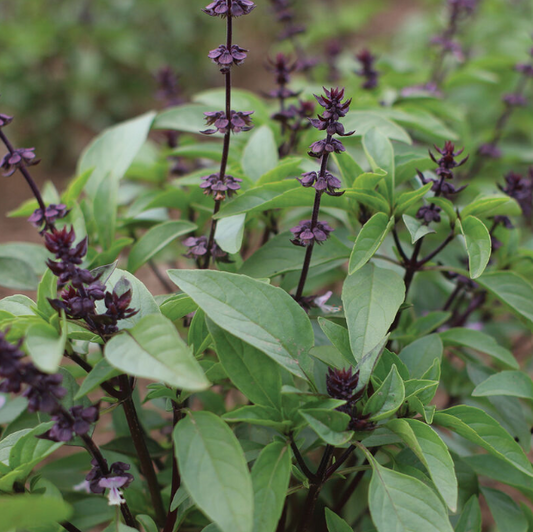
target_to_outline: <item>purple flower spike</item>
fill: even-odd
[[[44,225],[52,225],[56,220],[61,219],[67,216],[70,211],[69,211],[65,205],[61,204],[56,205],[51,203],[46,209],[44,213],[42,209],[36,209],[32,215],[28,219],[29,222],[32,223],[35,227],[40,228]]]
[[[241,187],[239,183],[243,180],[226,174],[222,179],[219,174],[212,174],[201,178],[203,181],[200,185],[206,195],[213,195],[215,201],[225,201],[226,195],[231,198]]]
[[[360,62],[362,67],[360,71],[355,72],[364,79],[362,86],[363,89],[369,90],[373,89],[378,86],[379,73],[375,68],[375,64],[376,58],[368,49],[364,49],[356,55],[357,60]]]
[[[232,110],[229,121],[228,119],[223,111],[211,112],[205,112],[206,121],[207,125],[214,125],[216,128],[201,131],[201,133],[209,135],[214,134],[218,132],[225,135],[229,130],[234,133],[238,133],[242,131],[248,131],[254,128],[253,127],[251,116],[254,111],[246,112],[237,112]]]

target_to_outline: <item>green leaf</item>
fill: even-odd
[[[353,356],[351,352],[350,342],[348,330],[344,327],[324,318],[320,317],[318,319],[318,323],[324,333],[335,347],[337,348],[344,358],[345,363],[351,363],[353,359]]]
[[[533,381],[528,375],[520,371],[502,371],[491,376],[476,387],[471,395],[475,397],[500,395],[517,397],[525,399],[533,400]]]
[[[461,405],[437,412],[433,423],[449,429],[486,450],[490,453],[507,462],[532,478],[533,472],[529,460],[513,437],[495,420],[482,410],[471,406]]]
[[[432,428],[420,421],[413,419],[393,419],[387,423],[386,427],[398,434],[419,459],[426,468],[438,491],[452,512],[456,512],[458,497],[458,483],[455,473],[454,464],[446,445]]]
[[[405,214],[401,217],[410,234],[412,244],[413,244],[428,234],[436,233],[436,231],[415,218],[411,216]]]
[[[186,105],[175,106],[163,111],[157,115],[154,124],[154,129],[168,129],[191,133],[198,133],[202,130],[206,130],[204,113],[212,110],[211,105],[199,104],[184,104]]]
[[[239,273],[256,278],[271,278],[288,272],[301,270],[305,255],[305,249],[294,245],[290,240],[295,236],[289,232],[284,232],[271,239],[244,262],[240,269]],[[332,234],[323,245],[314,247],[311,265],[313,267],[332,262],[341,259],[347,259],[350,254],[350,249]]]
[[[143,514],[136,516],[136,520],[141,524],[145,532],[158,532],[158,528],[157,525],[151,517],[147,515]]]
[[[157,225],[145,233],[135,244],[131,250],[128,259],[128,271],[134,273],[142,266],[156,255],[160,251],[181,236],[193,231],[198,227],[194,224],[187,221],[170,221]]]
[[[281,410],[281,388],[282,384],[280,367],[273,360],[260,351],[225,331],[209,320],[208,327],[216,346],[217,355],[228,376],[240,391],[255,404]]]
[[[431,197],[430,203],[434,204],[440,207],[445,212],[449,219],[452,226],[454,225],[457,219],[457,214],[455,208],[453,204],[449,199],[440,197]]]
[[[353,532],[353,530],[343,519],[333,512],[328,508],[325,509],[326,523],[328,528],[328,532]]]
[[[378,250],[383,241],[394,225],[394,217],[390,218],[383,213],[377,213],[369,219],[362,228],[358,235],[350,257],[349,268],[349,274],[352,274],[366,264]]]
[[[381,385],[368,400],[364,407],[363,414],[370,414],[370,421],[377,421],[389,417],[400,408],[403,403],[405,396],[405,390],[402,378],[399,374],[396,365],[393,365],[388,375]]]
[[[198,306],[192,299],[185,294],[177,294],[166,299],[161,304],[160,308],[163,315],[174,322],[197,310]]]
[[[0,256],[0,286],[11,289],[18,290],[33,290],[37,289],[39,283],[39,279],[32,266],[26,262],[17,258],[5,257]]]
[[[376,366],[388,340],[388,336],[385,336],[373,349],[364,355],[356,366],[356,370],[359,374],[358,384],[355,391],[358,391],[362,389],[368,384]]]
[[[443,345],[440,337],[436,334],[432,334],[421,338],[408,345],[402,350],[398,356],[405,364],[409,370],[411,378],[417,379],[422,377],[433,364],[435,359],[441,360],[443,352]]]
[[[448,518],[446,510],[440,499],[429,487],[419,480],[383,467],[374,458],[369,456],[373,470],[373,473],[369,489],[369,505],[372,518],[378,532],[449,532],[453,532]]]
[[[461,514],[460,518],[455,527],[455,532],[482,532],[482,516],[478,498],[476,495],[472,495],[465,505]]]
[[[354,111],[349,112],[343,121],[346,131],[356,130],[355,136],[363,136],[370,130],[374,128],[378,129],[382,135],[392,140],[397,140],[409,144],[413,143],[410,136],[404,129],[386,117],[379,111]]]
[[[462,218],[465,219],[469,216],[484,217],[492,217],[497,215],[516,216],[521,214],[521,209],[515,200],[507,195],[503,194],[495,194],[491,196],[484,196],[477,198],[462,209],[461,214]]]
[[[29,355],[36,366],[42,371],[46,373],[55,373],[58,369],[64,353],[67,339],[67,332],[66,319],[63,320],[61,335],[57,332],[56,328],[45,322],[36,323],[30,326],[26,333],[25,344]]]
[[[252,481],[254,492],[254,519],[253,532],[275,532],[277,525],[282,513],[291,474],[291,459],[288,446],[281,442],[273,442],[264,448],[255,462],[252,471]]]
[[[349,198],[353,198],[359,202],[359,203],[368,207],[375,211],[390,214],[391,209],[389,204],[385,197],[379,191],[369,190],[352,189],[350,190],[346,190],[344,196]]]
[[[485,274],[477,280],[479,284],[497,298],[513,312],[526,320],[531,329],[533,326],[533,286],[527,281],[514,272],[507,271],[505,272],[494,272]]]
[[[353,355],[356,361],[375,347],[387,333],[396,316],[397,312],[405,298],[405,286],[400,276],[391,270],[381,269],[372,264],[368,264],[347,277],[343,287],[342,296]]]
[[[268,126],[264,125],[254,131],[244,149],[243,155],[241,163],[245,175],[253,181],[258,181],[263,175],[277,166],[279,158],[278,154],[278,150],[273,132]]]
[[[395,211],[396,217],[400,215],[421,199],[432,187],[432,183],[428,183],[415,190],[402,193],[399,197],[396,206]]]
[[[104,358],[97,363],[84,380],[74,398],[76,400],[80,399],[96,389],[99,385],[108,380],[121,374],[118,370],[111,366],[107,360]]]
[[[88,169],[71,180],[66,190],[61,196],[61,201],[69,207],[71,207],[81,194],[87,183],[92,174],[92,169]]]
[[[288,157],[280,161],[276,167],[262,175],[260,179],[257,181],[257,185],[263,185],[269,183],[282,181],[288,177],[298,174],[303,159],[299,157]]]
[[[226,413],[221,417],[226,421],[230,423],[247,423],[252,425],[256,425],[273,428],[283,434],[291,425],[291,422],[286,420],[284,421],[279,410],[268,407],[257,405],[248,405]]]
[[[155,116],[155,112],[150,112],[134,119],[124,122],[106,130],[94,140],[85,150],[78,164],[78,175],[94,168],[85,190],[94,199],[103,180],[117,181],[121,179],[146,140]],[[101,200],[107,200],[103,196]]]
[[[477,330],[465,328],[451,328],[439,334],[445,346],[465,347],[473,349],[486,354],[493,358],[507,367],[513,369],[518,369],[519,365],[511,352],[507,349],[501,346],[489,335]]]
[[[484,271],[490,259],[492,247],[490,234],[486,226],[478,219],[473,216],[469,216],[460,222],[460,227],[465,239],[466,247],[469,258],[469,263],[470,277],[474,279],[478,278]]]
[[[105,356],[109,363],[114,367],[131,375],[161,381],[175,388],[194,391],[206,389],[209,385],[201,368],[186,345],[180,337],[173,324],[166,318],[160,315],[150,315],[145,317],[134,327],[128,331],[112,338],[105,346]]]
[[[343,182],[346,187],[351,187],[355,181],[357,177],[363,173],[363,171],[359,164],[355,160],[348,152],[345,152],[339,155],[333,152],[332,156],[335,163],[338,167],[340,172],[340,176]]]
[[[391,142],[379,129],[373,128],[366,133],[363,138],[363,147],[368,160],[374,172],[378,168],[385,170],[388,174],[384,179],[386,185],[384,189],[390,204],[392,205],[394,200],[395,182],[394,150]]]
[[[231,254],[239,252],[242,246],[246,218],[246,214],[241,214],[232,216],[219,220],[216,227],[215,236],[215,240],[221,249]]]
[[[528,532],[529,528],[528,522],[522,510],[510,496],[498,490],[482,486],[481,491],[489,507],[491,513],[499,530],[503,531],[507,530],[515,532]]]
[[[189,494],[197,506],[220,528],[221,532],[252,532],[254,515],[254,497],[251,477],[243,451],[237,439],[226,423],[211,412],[189,412],[186,418],[180,421],[174,431],[175,451],[182,480]]]
[[[218,326],[263,352],[295,375],[306,378],[300,362],[301,357],[306,354],[313,345],[314,339],[311,323],[305,312],[292,297],[283,290],[245,276],[216,271],[182,270],[170,270],[169,277],[202,308],[208,317]]]
[[[93,204],[94,218],[98,235],[98,240],[105,251],[109,251],[113,245],[115,240],[118,193],[118,180],[112,178],[108,176],[100,181],[95,193]]]
[[[309,424],[309,425],[320,438],[330,445],[336,446],[340,446],[350,441],[353,436],[353,431],[345,431],[351,418],[346,414],[335,410],[317,409],[310,409],[300,410],[300,414]]]
[[[2,517],[0,520],[0,532],[6,532],[29,529],[49,525],[67,520],[70,516],[72,512],[72,508],[62,500],[55,497],[47,497],[36,495],[24,494],[20,495],[0,496],[0,514]]]

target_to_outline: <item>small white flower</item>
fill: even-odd
[[[123,487],[128,481],[128,477],[118,477],[104,478],[99,481],[99,486],[110,490],[109,491],[107,497],[108,497],[109,505],[117,505],[119,506],[126,502],[119,488]]]
[[[322,296],[315,298],[314,301],[315,305],[319,308],[325,313],[333,313],[338,312],[343,308],[341,307],[331,306],[326,304],[332,295],[332,291],[328,291]]]
[[[86,480],[85,480],[80,483],[74,486],[73,485],[73,490],[78,492],[82,492],[91,493],[90,487],[90,483]]]

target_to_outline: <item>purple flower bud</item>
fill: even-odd
[[[523,106],[527,105],[527,101],[526,97],[520,94],[512,93],[507,94],[503,95],[502,100],[504,103],[511,107],[514,107]]]
[[[520,206],[524,215],[527,219],[531,218],[533,207],[533,171],[531,168],[527,177],[526,177],[514,172],[510,172],[505,175],[505,186],[498,185],[498,186],[502,192],[515,199]]]
[[[226,115],[223,111],[211,112],[205,112],[206,121],[207,125],[214,125],[216,128],[201,131],[201,133],[210,135],[218,132],[225,135],[230,130],[234,133],[238,133],[242,131],[248,131],[253,128],[251,116],[254,111],[246,112],[238,112],[231,110],[230,120],[227,119]]]
[[[323,139],[319,141],[314,142],[310,147],[310,151],[308,153],[311,157],[320,158],[326,154],[337,153],[341,153],[345,151],[344,145],[337,139],[332,138],[330,139]]]
[[[324,176],[319,176],[317,172],[308,172],[303,174],[298,180],[304,187],[309,187],[313,186],[318,192],[325,191],[328,195],[335,196],[340,196],[345,192],[339,193],[335,191],[343,185],[337,177],[333,176],[330,172],[326,171]]]
[[[497,159],[501,157],[502,153],[500,149],[493,143],[485,143],[480,146],[478,150],[478,154],[482,156],[488,157],[493,159]]]
[[[52,204],[46,207],[44,214],[42,209],[36,209],[33,214],[29,217],[28,221],[38,228],[41,228],[44,224],[51,225],[58,219],[61,219],[67,216],[70,211],[69,211],[65,205],[61,204]]]
[[[330,234],[333,230],[327,222],[317,222],[316,226],[313,229],[311,220],[306,220],[299,223],[299,225],[291,229],[291,231],[295,237],[290,241],[295,245],[305,247],[315,243],[320,244],[326,241]]]
[[[374,65],[376,60],[375,56],[367,49],[364,49],[356,55],[357,60],[361,63],[362,69],[355,73],[364,78],[364,81],[361,88],[368,90],[374,89],[378,84],[379,74]]]
[[[22,166],[30,166],[38,164],[41,161],[35,158],[35,148],[23,148],[21,149],[17,149],[12,152],[8,152],[0,161],[0,167],[5,171],[4,176],[8,177],[14,174],[16,170]]]
[[[206,255],[208,247],[208,239],[204,236],[199,237],[189,237],[182,243],[189,249],[185,255],[185,257],[197,260]],[[215,242],[211,249],[211,256],[218,262],[229,263],[230,261],[227,253],[222,250]]]
[[[239,183],[243,181],[230,175],[226,175],[221,179],[219,174],[212,174],[201,178],[204,182],[199,185],[204,190],[204,194],[209,195],[213,195],[215,201],[221,201],[225,199],[226,195],[231,198],[241,187]]]
[[[13,117],[5,114],[1,114],[0,112],[0,128],[2,128],[8,125],[13,121]]]
[[[527,77],[533,77],[533,64],[519,64],[517,65],[516,66],[516,70],[522,74]]]
[[[156,98],[164,102],[166,107],[176,106],[183,102],[179,85],[178,78],[170,66],[166,66],[159,69],[159,70],[155,76],[158,86],[158,90],[156,94]]]
[[[233,17],[238,17],[249,14],[256,6],[251,0],[231,0],[231,12],[229,7],[230,3],[228,0],[215,0],[208,5],[203,11],[210,16],[215,16],[226,17],[229,15]]]
[[[423,220],[426,225],[432,222],[440,222],[441,218],[440,214],[441,208],[433,204],[429,205],[421,206],[416,215],[416,218]]]
[[[221,71],[226,72],[231,65],[240,66],[246,58],[248,50],[242,48],[235,44],[229,49],[224,44],[209,52],[208,57],[212,59],[214,63],[221,67]]]

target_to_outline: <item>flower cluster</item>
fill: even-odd
[[[292,7],[292,0],[271,0],[272,7],[277,19],[284,27],[279,36],[279,40],[283,40],[290,39],[295,36],[306,31],[306,26],[295,23],[295,13]]]
[[[229,2],[226,0],[215,0],[202,10],[210,16],[229,17],[227,16],[238,17],[249,14],[256,6],[251,0],[233,0]]]
[[[344,127],[339,120],[347,114],[351,103],[351,99],[344,101],[344,89],[334,88],[328,90],[324,88],[325,96],[314,95],[317,101],[324,110],[322,114],[309,119],[310,124],[320,131],[326,131],[326,138],[315,142],[310,147],[309,156],[322,159],[320,171],[312,171],[303,173],[298,181],[305,187],[314,187],[318,198],[323,193],[334,196],[343,195],[336,190],[342,185],[340,180],[327,171],[327,163],[329,155],[334,152],[339,153],[345,151],[343,144],[332,135],[348,136],[353,135],[354,131],[346,133]],[[318,213],[317,204],[315,200],[315,207],[312,220],[306,220],[290,230],[295,235],[291,242],[299,246],[313,246],[315,242],[321,244],[326,240],[333,229],[325,222],[318,222]]]
[[[450,196],[458,193],[466,188],[466,185],[457,188],[449,181],[454,179],[454,170],[467,162],[468,156],[457,162],[456,158],[463,153],[464,149],[455,151],[455,145],[450,141],[446,141],[442,149],[435,146],[436,151],[442,156],[438,158],[429,150],[430,157],[438,166],[435,172],[438,179],[428,179],[418,170],[418,174],[423,184],[433,183],[431,190],[435,193],[435,197],[444,196]],[[433,222],[439,222],[441,209],[431,202],[430,204],[421,207],[415,216],[426,224]]]
[[[43,227],[47,228],[53,226],[56,220],[65,218],[68,214],[70,212],[64,204],[51,204],[46,207],[44,211],[40,208],[36,209],[32,215],[27,220],[39,229]]]
[[[67,394],[67,390],[61,386],[63,377],[59,374],[47,374],[42,372],[31,362],[24,361],[25,353],[21,350],[22,340],[15,344],[8,342],[4,333],[0,331],[0,393],[21,393],[28,401],[28,411],[45,413],[50,415],[55,423],[50,430],[39,438],[64,442],[71,441],[75,435],[83,435],[88,433],[92,425],[98,418],[98,406],[92,406],[85,408],[81,406],[74,406],[68,411],[64,409],[60,402]]]
[[[212,129],[204,130],[200,132],[207,135],[218,133],[225,135],[230,131],[236,133],[250,131],[253,127],[251,116],[254,111],[244,112],[237,112],[232,110],[229,119],[227,117],[225,111],[205,112],[206,122],[208,126],[212,125],[216,126]]]
[[[4,176],[8,177],[14,174],[21,166],[32,166],[37,164],[41,161],[35,158],[35,148],[22,148],[9,151],[0,161],[0,166],[4,171]]]
[[[304,220],[299,223],[299,225],[291,229],[294,237],[291,241],[294,245],[305,247],[315,243],[321,244],[326,241],[330,234],[333,230],[327,222],[321,222],[317,221],[317,223],[313,225],[311,220]]]
[[[267,93],[269,97],[278,99],[282,102],[287,99],[297,97],[299,93],[294,92],[287,87],[291,80],[291,74],[297,70],[297,63],[288,56],[282,53],[278,53],[275,59],[268,58],[267,63],[267,70],[275,75],[275,81],[277,88]]]
[[[499,185],[498,186],[502,192],[515,199],[522,209],[523,214],[526,219],[530,220],[533,213],[533,168],[530,168],[527,176],[525,177],[520,174],[514,172],[510,172],[505,175],[505,186]]]
[[[86,481],[89,491],[96,494],[102,494],[109,488],[108,497],[109,505],[117,505],[119,506],[125,502],[125,500],[120,490],[125,489],[133,482],[134,478],[132,474],[127,472],[130,468],[130,465],[123,462],[114,462],[108,470],[103,471],[98,461],[93,459],[91,463],[92,468],[86,477]]]
[[[207,237],[202,236],[200,237],[189,237],[182,243],[189,249],[185,255],[188,258],[198,260],[206,255],[208,251],[209,245]],[[211,248],[210,254],[215,261],[226,263],[230,262],[227,252],[225,252],[214,242]]]
[[[218,174],[212,174],[208,176],[202,177],[203,182],[199,185],[204,190],[204,194],[214,196],[215,201],[223,201],[227,196],[231,198],[241,187],[239,183],[243,180],[229,175],[221,176]]]
[[[341,75],[340,71],[337,64],[338,59],[341,54],[343,50],[342,40],[334,38],[327,41],[325,47],[325,56],[326,62],[328,66],[328,81],[332,82],[336,82],[340,79]]]
[[[222,44],[209,52],[208,57],[216,64],[220,67],[221,72],[225,72],[233,65],[238,66],[242,64],[246,58],[248,50],[246,50],[235,44],[228,48],[226,45]]]
[[[59,312],[64,311],[69,318],[84,320],[95,333],[106,337],[118,331],[117,322],[135,315],[138,311],[130,308],[132,297],[131,284],[125,279],[118,283],[112,292],[108,292],[100,281],[98,274],[94,274],[88,270],[80,267],[87,252],[87,237],[75,244],[76,236],[73,228],[65,227],[60,230],[54,228],[45,234],[45,245],[48,250],[55,255],[56,261],[49,259],[47,265],[58,279],[58,289],[69,285],[61,294],[61,298],[50,300],[51,306]],[[96,302],[103,300],[107,310],[104,314],[97,313]]]
[[[5,114],[0,113],[0,128],[1,128],[8,125],[13,121],[13,117]]]
[[[336,409],[350,416],[349,429],[357,431],[372,430],[376,424],[368,421],[370,414],[364,416],[358,411],[357,404],[364,392],[364,388],[356,392],[359,381],[359,372],[354,372],[352,366],[347,369],[329,369],[326,378],[326,386],[328,394],[335,399],[347,401],[345,404]]]
[[[376,58],[368,49],[364,49],[356,55],[356,59],[361,63],[361,70],[356,71],[356,74],[364,78],[362,85],[362,89],[370,90],[377,87],[379,78],[379,72],[375,68],[375,64]]]

